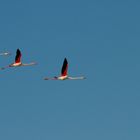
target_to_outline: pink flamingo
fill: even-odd
[[[69,77],[68,74],[68,62],[66,58],[65,57],[61,71],[61,76],[57,77],[56,76],[52,78],[44,78],[44,80],[67,80],[65,79],[74,80],[82,80],[86,78],[84,76],[78,77]]]

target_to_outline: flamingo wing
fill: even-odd
[[[16,52],[15,63],[17,63],[21,62],[21,57],[22,55],[19,49],[18,48]]]
[[[68,67],[68,62],[66,58],[65,57],[61,71],[61,76],[66,76],[67,75]]]

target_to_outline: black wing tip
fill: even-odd
[[[21,53],[20,49],[17,49],[16,54],[21,54]]]
[[[64,59],[64,63],[68,63],[66,56]]]
[[[20,52],[20,49],[18,47],[17,52]]]

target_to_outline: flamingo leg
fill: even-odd
[[[32,62],[27,64],[22,64],[22,66],[30,66],[38,64],[36,62]]]
[[[83,76],[82,76],[80,77],[68,77],[69,80],[83,80],[87,78]]]

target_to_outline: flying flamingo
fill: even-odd
[[[5,67],[4,67],[0,69],[4,69],[10,67],[15,67],[24,66],[28,66],[35,65],[37,63],[33,62],[26,64],[22,63],[21,60],[22,55],[20,50],[18,49],[17,49],[15,58],[15,62]]]
[[[2,52],[4,53],[0,53],[0,56],[6,56],[12,54],[8,52]]]
[[[82,76],[80,77],[69,77],[68,74],[68,62],[66,58],[65,57],[61,71],[61,76],[57,77],[56,76],[52,78],[46,78],[43,80],[67,80],[65,79],[74,80],[82,80],[86,78]]]

